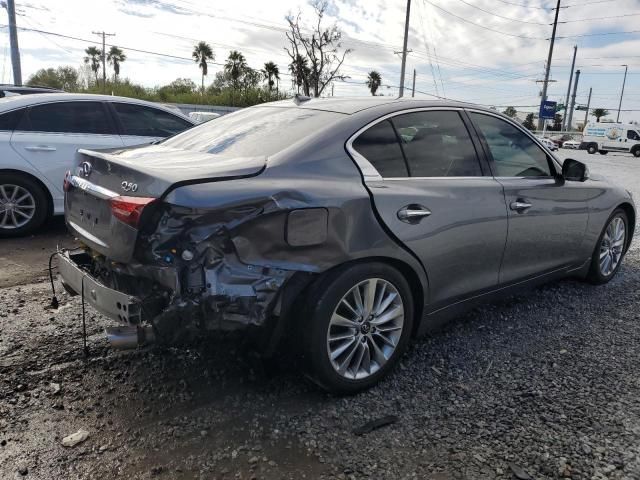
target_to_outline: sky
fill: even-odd
[[[64,65],[81,66],[85,48],[102,40],[93,31],[115,33],[106,43],[121,46],[128,57],[121,67],[121,75],[149,87],[166,84],[177,78],[189,78],[200,85],[200,71],[191,56],[194,44],[202,40],[212,45],[216,57],[204,84],[211,83],[231,49],[242,51],[251,67],[260,69],[266,61],[276,62],[281,73],[280,88],[291,89],[291,78],[287,74],[290,61],[286,53],[286,15],[302,13],[302,21],[311,26],[315,16],[308,1],[300,0],[23,0],[16,0],[19,27],[56,33],[81,39],[75,40],[33,31],[19,30],[23,80],[39,69]],[[410,96],[414,68],[416,72],[416,97],[438,96],[495,107],[501,110],[512,104],[520,112],[537,111],[544,72],[557,0],[412,0],[405,87]],[[616,117],[625,67],[628,71],[620,120],[640,121],[640,0],[562,0],[548,91],[549,100],[565,102],[574,44],[578,46],[576,68],[581,70],[575,103],[586,106],[589,88],[593,88],[591,107],[608,108],[612,120]],[[382,74],[383,86],[378,93],[397,97],[400,80],[400,64],[407,0],[329,0],[325,25],[336,23],[343,33],[342,48],[351,48],[341,72],[350,78],[334,84],[334,96],[370,96],[365,84],[368,71],[375,70]],[[0,22],[0,45],[2,82],[12,82],[7,23]],[[574,121],[584,119],[584,112],[574,112]],[[160,54],[134,52],[131,48]]]

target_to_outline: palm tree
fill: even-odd
[[[269,92],[269,98],[274,85],[274,78],[279,81],[279,69],[277,65],[273,62],[268,62],[264,64],[264,69],[261,71],[267,80]]]
[[[248,68],[244,55],[236,50],[230,51],[230,52],[224,67],[225,72],[232,81],[233,93],[235,97],[235,92],[238,87],[241,78],[246,72]]]
[[[107,60],[109,64],[113,66],[114,74],[114,82],[117,82],[118,77],[120,73],[120,67],[121,63],[125,61],[127,57],[121,49],[115,46],[112,46],[107,54]]]
[[[600,118],[603,117],[607,116],[610,112],[606,109],[602,108],[596,108],[592,110],[592,115],[596,117],[597,122],[600,122]]]
[[[297,93],[300,93],[300,88],[303,87],[304,95],[309,95],[309,87],[308,89],[309,77],[311,71],[309,67],[307,58],[297,53],[295,60],[288,66],[291,73],[293,86],[297,88]]]
[[[208,72],[208,67],[207,60],[214,60],[215,57],[212,49],[210,45],[203,41],[200,41],[194,48],[192,55],[194,60],[198,65],[202,72],[202,82],[201,84],[202,92],[204,92],[204,78]]]
[[[85,49],[86,56],[84,58],[84,63],[89,64],[95,76],[96,84],[98,83],[98,73],[100,69],[100,64],[102,56],[102,51],[96,47],[92,46]]]
[[[370,90],[372,95],[375,96],[376,94],[377,89],[380,87],[381,83],[381,75],[376,71],[372,71],[368,73],[367,83],[366,81],[367,86]]]

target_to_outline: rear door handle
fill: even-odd
[[[510,209],[516,211],[521,212],[526,210],[532,207],[532,204],[525,201],[521,199],[518,199],[510,204]]]
[[[56,148],[51,146],[43,145],[39,145],[35,146],[26,146],[25,149],[29,151],[33,151],[50,152],[56,151]]]
[[[429,216],[433,213],[430,210],[422,205],[415,204],[411,204],[404,207],[397,212],[398,219],[406,223],[415,224],[419,222],[424,218]]]

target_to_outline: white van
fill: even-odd
[[[640,157],[640,127],[632,124],[612,123],[606,123],[588,122],[583,133],[583,140],[580,145],[580,149],[585,149],[591,154],[598,152],[604,155],[610,151],[625,152],[629,152],[636,157]]]

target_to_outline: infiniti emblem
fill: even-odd
[[[85,161],[80,164],[81,172],[82,176],[86,177],[90,177],[89,176],[92,170],[92,165],[88,162]]]

